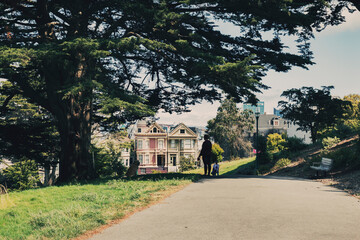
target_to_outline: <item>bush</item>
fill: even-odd
[[[5,180],[5,184],[2,185],[4,185],[11,189],[24,190],[34,188],[36,187],[38,182],[40,181],[39,176],[38,167],[34,160],[24,160],[19,162],[18,162],[4,169],[3,169],[2,173],[3,177]]]
[[[304,140],[296,137],[288,137],[286,140],[286,141],[285,145],[288,151],[293,152],[297,152],[302,150],[306,148],[308,146],[302,141]]]
[[[180,158],[180,164],[179,171],[182,172],[190,170],[195,169],[195,161],[193,156],[187,157],[189,158],[182,156]]]
[[[351,168],[357,165],[358,160],[358,156],[356,155],[356,151],[353,146],[352,148],[343,148],[336,151],[331,152],[322,154],[323,157],[327,157],[328,158],[333,159],[333,169],[338,170],[346,168]]]
[[[322,144],[325,150],[327,150],[334,146],[335,145],[340,142],[340,139],[337,137],[326,137],[328,138],[324,138],[322,141]]]
[[[214,163],[217,160],[219,162],[223,160],[223,156],[221,155],[225,152],[224,151],[220,146],[219,144],[215,143],[212,146],[212,159]]]
[[[274,153],[285,150],[285,143],[286,143],[285,139],[283,139],[281,135],[277,133],[272,133],[274,134],[269,134],[267,137],[266,147],[268,152]]]
[[[258,145],[257,150],[259,151],[258,155],[257,155],[259,159],[259,163],[262,164],[267,164],[271,162],[273,158],[272,154],[269,153],[267,149],[267,138],[263,136],[259,135],[261,136],[258,136]]]
[[[125,172],[127,171],[127,167],[125,167],[120,158],[120,153],[118,154],[114,154],[114,152],[110,151],[106,148],[99,148],[93,147],[95,166],[95,170],[97,175],[102,177],[109,176],[116,176],[120,177],[124,176]]]
[[[275,164],[273,168],[275,169],[279,169],[287,166],[290,164],[291,164],[291,160],[287,158],[282,158],[278,160]]]

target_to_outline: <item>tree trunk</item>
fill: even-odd
[[[316,128],[312,127],[311,127],[310,131],[311,135],[311,139],[313,144],[315,144],[317,140],[317,132]]]
[[[69,181],[75,179],[91,179],[95,177],[95,171],[93,162],[91,158],[90,146],[91,142],[91,116],[92,100],[88,96],[83,96],[83,93],[79,93],[79,95],[75,97],[74,96],[70,97],[66,110],[66,118],[62,117],[62,120],[57,122],[61,140],[60,143],[61,144],[59,177],[59,181],[62,182]]]

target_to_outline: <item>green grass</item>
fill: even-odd
[[[253,171],[254,167],[253,165],[254,163],[255,157],[251,157],[251,158],[240,159],[238,160],[219,162],[220,168],[219,175],[223,175],[226,176],[234,174],[239,173],[247,174],[249,171]],[[199,169],[191,170],[184,173],[198,174],[202,174],[205,172],[203,168]]]
[[[121,218],[137,209],[145,206],[163,197],[179,188],[199,179],[199,175],[193,174],[155,174],[147,176],[140,177],[130,180],[100,180],[87,183],[59,186],[50,187],[19,192],[12,192],[7,195],[0,195],[0,239],[68,239],[73,238],[82,234],[89,230],[96,228],[112,220]]]

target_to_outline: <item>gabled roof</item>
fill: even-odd
[[[156,127],[160,132],[161,133],[166,133],[166,132],[160,125],[155,122],[151,124],[145,132],[146,133],[150,133],[151,130]]]
[[[177,125],[173,128],[171,130],[169,134],[169,136],[171,136],[175,134],[179,129],[183,128],[188,131],[191,135],[196,136],[197,136],[195,132],[188,127],[183,123],[181,123]]]

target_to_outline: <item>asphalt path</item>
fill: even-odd
[[[359,200],[338,189],[324,185],[318,182],[293,178],[275,177],[258,177],[238,176],[227,178],[210,178],[191,184],[184,189],[174,194],[162,202],[135,214],[119,224],[113,226],[90,238],[94,240],[112,240],[116,239],[129,240],[178,240],[210,240],[269,239],[273,240],[280,239],[290,240],[295,239],[313,240],[346,239],[353,240],[360,239],[360,204]]]

